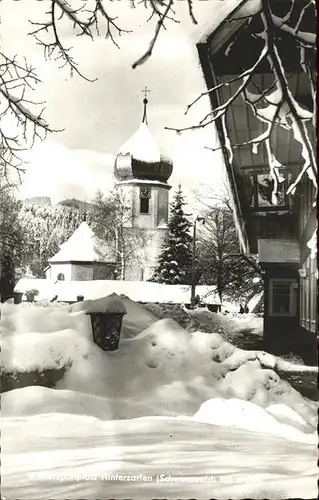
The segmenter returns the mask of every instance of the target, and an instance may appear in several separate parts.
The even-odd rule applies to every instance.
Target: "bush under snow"
[[[157,321],[140,333],[130,338],[129,329],[126,324],[127,338],[121,338],[119,351],[105,353],[93,343],[89,316],[81,312],[70,312],[63,308],[50,310],[44,308],[6,305],[3,309],[3,317],[1,321],[7,328],[2,340],[2,362],[4,372],[37,370],[41,372],[48,369],[66,367],[66,374],[58,385],[59,389],[75,391],[107,398],[111,401],[125,400],[127,404],[127,418],[145,415],[193,415],[205,401],[214,398],[235,398],[251,402],[265,408],[271,404],[284,403],[296,412],[312,426],[316,420],[314,403],[307,401],[272,370],[263,368],[260,361],[262,357],[254,351],[241,350],[226,341],[217,333],[187,332],[173,320],[168,318]],[[142,316],[143,307],[133,304],[132,312]],[[124,418],[123,411],[117,416],[115,410],[114,417]],[[152,321],[146,312],[147,323]],[[12,327],[17,327],[14,333],[10,333]],[[55,324],[57,331],[52,331]],[[125,298],[127,304],[132,302]]]

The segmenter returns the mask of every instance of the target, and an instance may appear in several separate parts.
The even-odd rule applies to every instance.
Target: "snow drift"
[[[93,343],[90,319],[83,311],[74,312],[70,306],[52,307],[3,304],[0,324],[2,335],[2,361],[6,371],[25,371],[64,367],[66,374],[55,389],[31,386],[2,393],[2,492],[8,498],[14,498],[42,500],[46,498],[120,498],[211,498],[212,490],[217,498],[286,498],[293,496],[313,498],[316,491],[316,405],[304,398],[272,370],[263,368],[257,353],[236,348],[216,333],[187,332],[171,319],[158,320],[156,315],[128,299],[123,299],[127,313],[124,317],[125,327],[118,352],[104,352]],[[135,479],[144,475],[148,480]]]
[[[263,368],[257,352],[240,350],[215,333],[187,332],[171,319],[163,319],[155,322],[136,336],[131,335],[127,324],[128,338],[121,338],[119,351],[105,353],[93,343],[89,317],[82,312],[69,312],[70,307],[56,309],[6,305],[3,309],[3,317],[1,321],[7,327],[2,342],[3,371],[43,371],[47,369],[66,367],[66,374],[56,387],[61,391],[61,401],[58,394],[54,396],[57,411],[74,413],[74,407],[78,407],[81,400],[86,409],[90,404],[85,403],[86,395],[104,398],[104,418],[133,418],[147,415],[168,416],[193,416],[205,402],[214,398],[220,398],[247,401],[262,408],[281,403],[307,422],[306,432],[312,431],[316,424],[316,405],[304,398],[272,370]],[[37,399],[43,400],[44,388],[28,389],[19,390],[16,396],[4,396],[3,409],[11,414],[12,402],[6,407],[6,399],[20,396],[20,412],[25,412],[25,399],[29,400],[26,408],[40,408]],[[125,308],[132,323],[138,322],[135,313],[147,324],[155,319],[150,312],[126,299]],[[62,396],[65,391],[74,391],[77,398],[66,398]],[[22,397],[24,390],[28,394],[27,398]],[[211,414],[216,413],[212,406]]]

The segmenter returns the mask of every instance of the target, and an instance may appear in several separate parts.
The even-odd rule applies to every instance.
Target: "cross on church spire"
[[[147,105],[148,103],[147,94],[150,93],[150,90],[145,86],[142,92],[144,93],[144,97],[143,101],[144,107],[143,114],[142,123],[146,123],[147,125]]]
[[[147,94],[151,92],[147,87],[146,85],[143,90],[145,100],[146,98],[147,100]]]

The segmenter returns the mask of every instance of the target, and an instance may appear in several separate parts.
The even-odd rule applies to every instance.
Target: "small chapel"
[[[86,221],[86,216],[84,212],[83,221],[66,242],[61,245],[59,250],[53,257],[49,259],[49,265],[45,270],[46,278],[55,281],[80,281],[99,280],[106,279],[110,280],[115,279],[116,273],[115,274],[116,265],[115,248],[98,239]]]
[[[134,238],[134,250],[125,264],[125,280],[134,281],[145,281],[151,278],[157,266],[157,259],[168,230],[167,226],[169,210],[169,191],[171,187],[168,182],[173,170],[173,164],[162,152],[149,127],[147,112],[147,89],[145,89],[145,96],[143,100],[143,111],[141,123],[136,131],[120,148],[116,157],[114,165],[115,186],[125,197],[130,207],[130,216],[125,223],[124,233],[129,238]],[[116,249],[107,247],[97,239],[85,219],[75,232],[61,247],[58,253],[49,260],[49,267],[45,270],[47,278],[59,281],[72,280],[121,279],[116,274]]]

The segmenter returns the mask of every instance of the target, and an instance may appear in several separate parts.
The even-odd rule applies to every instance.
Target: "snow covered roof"
[[[195,33],[197,43],[206,43],[211,35],[217,31],[217,30],[228,17],[232,16],[232,18],[240,20],[244,18],[245,16],[257,13],[261,7],[261,0],[228,0],[223,2],[219,2],[218,8],[214,17],[209,17],[206,22],[200,24],[199,29]],[[226,28],[232,29],[232,23]]]
[[[125,154],[129,153],[137,160],[154,163],[161,161],[161,155],[158,144],[157,144],[153,135],[149,127],[146,123],[141,123],[135,133],[120,147],[119,152],[121,154]]]
[[[120,147],[115,163],[114,169],[116,178],[120,181],[132,179],[143,179],[157,181],[166,183],[172,172],[173,168],[172,162],[161,152],[160,148],[151,131],[147,122],[146,111],[147,99],[144,99],[144,114],[142,122],[132,136]]]
[[[114,262],[115,260],[114,250],[97,238],[93,231],[84,220],[67,241],[60,246],[60,250],[49,260],[50,263],[59,262],[68,262],[73,261],[92,262],[96,261],[103,262]]]

